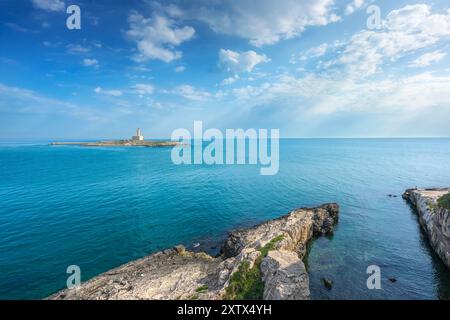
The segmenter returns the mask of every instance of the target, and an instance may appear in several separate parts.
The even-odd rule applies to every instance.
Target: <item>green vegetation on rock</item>
[[[281,236],[278,236],[273,239],[263,247],[260,249],[259,250],[261,253],[262,258],[266,257],[269,252],[274,250],[276,244],[284,239],[284,235],[279,235]]]
[[[209,288],[207,285],[203,285],[201,286],[195,290],[197,293],[202,293],[206,292]]]
[[[243,261],[236,272],[231,277],[229,286],[226,289],[225,300],[263,300],[264,285],[261,274],[260,267],[263,258],[266,257],[269,252],[275,249],[275,245],[280,241],[284,239],[284,235],[280,235],[272,240],[263,247],[258,250],[261,254],[256,260],[253,267],[250,268],[250,261]]]
[[[450,210],[450,193],[447,194],[439,198],[437,202],[439,207],[444,208],[448,210]]]

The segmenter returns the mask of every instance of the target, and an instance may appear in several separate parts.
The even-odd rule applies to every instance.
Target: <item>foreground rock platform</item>
[[[236,274],[242,272],[243,266],[250,268],[260,275],[261,284],[264,288],[261,299],[280,300],[300,300],[309,299],[309,278],[302,260],[305,254],[308,241],[313,237],[331,234],[338,220],[339,208],[337,204],[326,204],[316,208],[304,208],[295,210],[284,216],[248,229],[232,231],[222,247],[222,254],[218,257],[212,257],[205,253],[195,253],[187,251],[182,246],[159,252],[138,260],[131,262],[102,274],[82,284],[76,289],[67,289],[52,295],[47,299],[70,300],[131,300],[146,299],[153,300],[196,299],[211,300],[230,299],[229,286],[239,287]]]
[[[403,194],[403,198],[411,202],[416,209],[418,214],[420,223],[428,237],[431,246],[447,267],[450,268],[450,214],[449,210],[438,206],[437,200],[450,192],[450,188],[444,189],[409,189]]]

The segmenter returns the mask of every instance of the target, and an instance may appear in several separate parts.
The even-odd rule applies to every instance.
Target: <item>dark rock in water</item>
[[[395,278],[389,278],[389,280],[392,284],[393,283],[397,282],[397,279]]]
[[[393,198],[397,198],[398,196],[393,194],[389,194],[388,197]]]
[[[333,281],[327,278],[322,278],[322,280],[324,284],[325,287],[329,290],[331,290],[333,285]]]

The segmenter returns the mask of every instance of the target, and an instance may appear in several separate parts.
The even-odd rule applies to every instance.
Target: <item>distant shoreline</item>
[[[181,143],[167,140],[163,141],[146,141],[124,140],[114,140],[112,141],[85,142],[52,142],[48,144],[51,146],[74,146],[97,147],[170,147],[177,146]]]

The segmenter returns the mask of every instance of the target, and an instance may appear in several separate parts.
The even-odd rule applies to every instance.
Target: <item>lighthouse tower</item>
[[[141,131],[139,127],[136,132],[136,136],[133,136],[132,139],[134,141],[143,141],[144,139],[143,134],[142,136]]]

